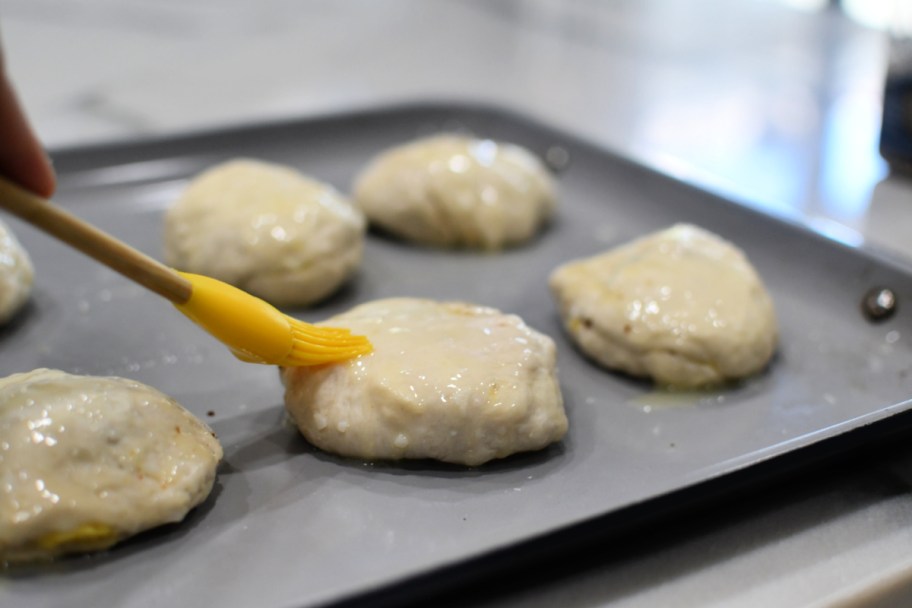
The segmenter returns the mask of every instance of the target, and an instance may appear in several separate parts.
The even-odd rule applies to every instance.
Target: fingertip
[[[39,157],[35,160],[35,165],[28,174],[29,174],[31,182],[31,189],[37,194],[45,198],[51,198],[56,191],[57,183],[57,177],[50,157],[42,151]]]
[[[46,198],[52,196],[56,189],[56,176],[50,159],[35,135],[9,81],[0,74],[0,173],[27,189]]]
[[[36,147],[13,159],[7,159],[6,163],[0,162],[0,171],[9,179],[26,189],[44,198],[50,198],[55,194],[57,183],[57,178],[49,158],[40,147]]]

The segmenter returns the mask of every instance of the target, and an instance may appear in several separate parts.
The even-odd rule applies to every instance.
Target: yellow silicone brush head
[[[353,335],[347,329],[318,326],[306,323],[283,314],[270,304],[235,287],[210,277],[182,272],[178,273],[192,284],[192,294],[187,302],[175,305],[180,311],[216,338],[228,346],[235,356],[244,361],[289,367],[315,365],[338,362],[371,352],[372,346],[366,337]]]

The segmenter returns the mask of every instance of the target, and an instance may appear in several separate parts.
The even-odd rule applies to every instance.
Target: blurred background
[[[894,112],[884,155],[880,151],[885,86],[892,56],[897,92],[912,60],[900,58],[912,25],[912,4],[906,0],[463,0],[349,0],[340,3],[329,0],[0,0],[0,27],[11,72],[42,139],[52,148],[100,141],[323,113],[414,100],[472,100],[497,104],[539,117],[646,163],[777,214],[793,217],[852,245],[868,239],[902,251],[910,220],[879,199],[894,190],[885,156],[898,168],[910,157],[908,105]]]

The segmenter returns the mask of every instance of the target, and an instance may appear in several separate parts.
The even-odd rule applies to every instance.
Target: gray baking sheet
[[[361,271],[341,293],[313,309],[288,311],[307,320],[318,320],[370,299],[400,295],[466,300],[515,313],[557,341],[560,378],[571,431],[560,445],[472,469],[422,462],[373,464],[333,457],[311,447],[283,420],[282,391],[275,368],[240,363],[161,299],[5,215],[36,262],[34,301],[13,325],[0,331],[0,374],[42,367],[134,378],[170,394],[214,428],[226,451],[213,495],[183,523],[142,535],[105,553],[0,574],[0,606],[257,606],[267,608],[327,604],[408,581],[497,551],[523,551],[524,543],[646,507],[678,492],[732,477],[749,484],[759,464],[794,455],[862,428],[885,428],[912,406],[912,318],[910,269],[861,249],[852,249],[655,172],[511,112],[476,106],[416,105],[117,145],[62,150],[53,155],[61,178],[57,203],[154,256],[161,257],[162,214],[190,177],[215,163],[239,156],[282,162],[346,191],[368,158],[391,145],[433,132],[458,130],[519,143],[541,154],[556,145],[570,152],[570,165],[558,175],[562,201],[556,221],[529,245],[498,254],[429,250],[371,233]],[[780,320],[781,348],[768,371],[734,388],[676,396],[654,391],[650,385],[596,368],[574,349],[562,331],[545,279],[560,262],[600,251],[678,221],[694,222],[742,246],[771,290]],[[901,306],[886,323],[868,323],[858,308],[863,292],[879,284],[895,289]]]

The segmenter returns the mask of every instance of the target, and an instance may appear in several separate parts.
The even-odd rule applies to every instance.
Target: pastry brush
[[[0,177],[0,207],[172,302],[177,309],[229,348],[241,361],[286,366],[310,366],[341,361],[371,352],[372,346],[366,337],[353,335],[346,329],[312,325],[286,315],[268,303],[235,287],[210,277],[176,271],[111,236],[47,200],[29,192]]]

